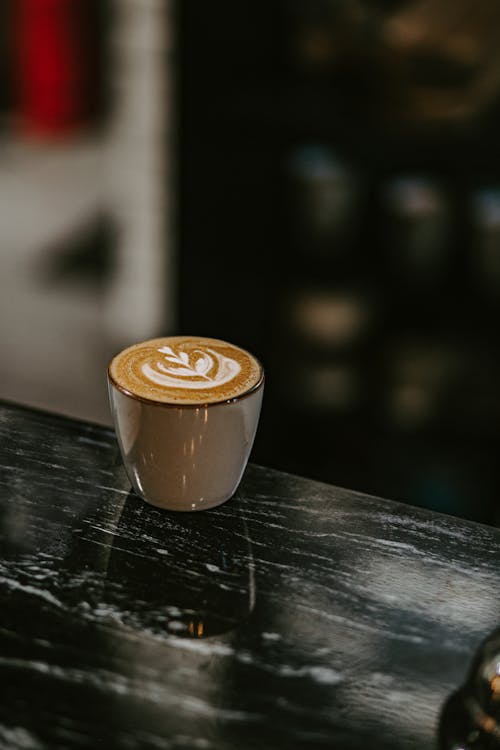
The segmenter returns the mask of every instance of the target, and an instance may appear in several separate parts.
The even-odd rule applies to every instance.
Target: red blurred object
[[[86,0],[16,0],[13,20],[14,26],[15,85],[19,123],[23,130],[39,135],[59,135],[74,131],[84,124],[88,115],[88,68],[87,61],[88,19],[86,13]]]

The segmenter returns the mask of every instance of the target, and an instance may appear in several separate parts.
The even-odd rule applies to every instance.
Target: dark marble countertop
[[[185,749],[310,748],[426,749],[435,747],[436,723],[445,697],[461,682],[477,643],[499,624],[500,568],[500,530],[250,465],[236,496],[220,508],[196,514],[172,514],[146,505],[129,491],[112,430],[10,405],[0,406],[0,749],[37,750],[63,748]]]

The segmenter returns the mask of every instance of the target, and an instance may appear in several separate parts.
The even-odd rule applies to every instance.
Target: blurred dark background
[[[1,397],[108,423],[104,374],[107,361],[121,346],[158,334],[189,333],[227,338],[261,357],[267,371],[266,397],[252,461],[496,525],[499,521],[497,456],[500,442],[500,346],[497,333],[500,309],[500,5],[494,0],[239,0],[10,0],[0,8],[0,191],[2,216],[0,240]]]

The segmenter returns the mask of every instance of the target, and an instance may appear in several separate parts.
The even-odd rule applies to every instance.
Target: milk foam
[[[163,359],[156,362],[154,367],[147,363],[142,365],[141,370],[145,377],[157,385],[179,389],[197,390],[218,387],[234,379],[242,369],[237,361],[210,348],[195,347],[189,354],[185,351],[175,350],[170,346],[159,347],[158,352],[164,355]]]
[[[240,397],[263,383],[263,371],[261,365],[250,353],[230,343],[213,338],[181,336],[173,336],[145,341],[128,347],[115,356],[109,365],[109,375],[113,383],[128,394],[146,400],[155,402],[189,404],[216,403]]]

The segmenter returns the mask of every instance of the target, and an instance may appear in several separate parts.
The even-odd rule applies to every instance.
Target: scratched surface
[[[442,702],[463,678],[474,648],[499,622],[500,568],[500,531],[251,465],[236,496],[218,509],[197,514],[171,514],[148,506],[131,493],[119,459],[113,431],[4,404],[0,412],[0,749],[39,750],[59,748],[199,748],[206,749],[253,748],[428,749],[435,747],[436,724]]]

